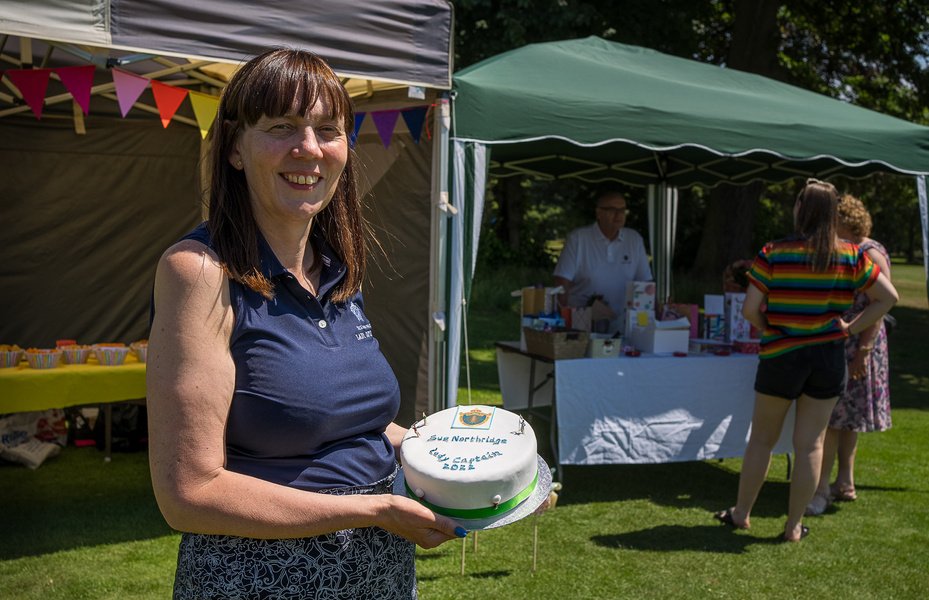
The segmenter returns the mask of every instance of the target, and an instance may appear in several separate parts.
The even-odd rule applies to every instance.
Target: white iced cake
[[[401,447],[401,459],[408,495],[414,496],[437,513],[459,519],[481,519],[501,514],[514,508],[532,494],[538,482],[537,442],[533,430],[520,415],[495,407],[478,405],[452,407],[433,414],[414,424],[404,437]]]

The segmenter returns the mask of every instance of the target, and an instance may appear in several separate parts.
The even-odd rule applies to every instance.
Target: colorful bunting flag
[[[130,109],[142,93],[148,86],[151,80],[127,71],[113,67],[112,72],[115,89],[122,115],[125,118]]]
[[[414,142],[418,145],[428,109],[428,106],[424,106],[402,110],[401,114],[408,128],[414,139]]]
[[[358,133],[366,115],[366,113],[355,113],[355,124],[354,131],[351,135],[350,140],[350,148],[354,148],[357,138]]]
[[[157,80],[151,80],[152,88],[161,119],[164,128],[166,128],[188,93],[188,90],[174,86],[169,85]]]
[[[392,137],[393,130],[400,112],[394,109],[389,111],[375,111],[371,113],[374,122],[381,139],[385,147],[388,148]]]
[[[54,71],[59,77],[62,83],[74,99],[77,104],[81,107],[85,115],[89,115],[89,105],[94,74],[95,70],[95,66],[91,64],[78,66],[55,68]]]
[[[220,99],[214,96],[190,90],[189,95],[190,100],[201,133],[202,139],[205,139],[216,118]]]
[[[51,69],[20,69],[16,70],[8,70],[6,73],[19,90],[28,105],[40,120],[43,107],[45,94],[51,73]]]

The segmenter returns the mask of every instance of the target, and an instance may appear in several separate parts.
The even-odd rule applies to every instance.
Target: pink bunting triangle
[[[94,74],[95,69],[95,65],[82,65],[78,66],[55,68],[54,71],[59,77],[66,88],[80,107],[82,108],[85,115],[89,114],[89,105]]]
[[[384,146],[388,148],[397,119],[399,115],[399,111],[395,110],[390,110],[386,111],[380,111],[372,112],[371,115]]]
[[[36,116],[41,120],[41,115],[48,83],[51,72],[51,69],[20,69],[18,70],[9,70],[6,72]]]
[[[185,89],[163,83],[157,80],[151,80],[152,88],[163,126],[165,129],[187,95],[187,90]]]
[[[415,142],[418,146],[428,107],[423,106],[414,108],[402,110],[401,114],[410,132],[413,136]]]
[[[148,86],[150,82],[149,79],[118,68],[113,68],[112,71],[114,84],[118,101],[122,115],[125,118],[130,109],[142,93]]]

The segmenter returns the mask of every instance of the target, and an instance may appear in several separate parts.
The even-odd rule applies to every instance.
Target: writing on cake
[[[497,445],[499,444],[507,444],[507,439],[488,436],[442,436],[432,435],[425,441],[428,442],[436,441],[447,442],[465,442]]]
[[[430,455],[434,456],[437,461],[445,463],[442,469],[459,470],[472,470],[475,468],[474,463],[488,460],[503,455],[498,451],[489,451],[479,456],[467,457],[450,457],[444,453],[440,453],[436,447],[429,451]]]

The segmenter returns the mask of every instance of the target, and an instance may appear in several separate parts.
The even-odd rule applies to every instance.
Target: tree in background
[[[921,124],[929,124],[929,71],[926,61],[929,44],[929,0],[796,0],[784,2],[773,0],[551,0],[454,0],[456,15],[456,68],[462,68],[496,54],[528,44],[596,35],[614,41],[651,48],[658,51],[762,75]],[[745,186],[718,186],[713,190],[683,190],[681,211],[692,219],[679,226],[678,253],[681,265],[713,275],[734,259],[752,256],[769,233],[772,225],[790,231],[783,204],[792,202],[797,183],[770,186],[758,183]],[[523,253],[528,245],[560,235],[597,191],[582,182],[560,182],[556,192],[544,192],[545,183],[515,180],[502,188],[500,182],[490,190],[491,209],[485,212],[495,222],[496,248],[510,248],[510,260],[546,261],[546,253]],[[875,217],[875,235],[893,252],[904,252],[911,260],[916,251],[913,230],[918,211],[912,177],[879,176],[859,182],[836,180],[839,189],[860,196]],[[643,191],[630,191],[632,204],[642,201]],[[562,202],[560,206],[544,206],[551,201]]]

